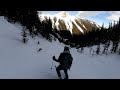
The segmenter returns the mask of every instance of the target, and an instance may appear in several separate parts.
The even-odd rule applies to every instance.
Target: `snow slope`
[[[58,78],[55,70],[55,64],[57,67],[58,63],[57,63],[52,60],[52,57],[54,54],[57,58],[62,51],[63,51],[64,46],[65,45],[58,42],[59,41],[49,42],[43,38],[35,37],[37,38],[33,39],[30,36],[27,44],[23,44],[21,41],[21,29],[22,27],[20,25],[16,24],[15,25],[8,22],[3,18],[5,17],[0,17],[0,79],[46,79],[56,79]],[[119,71],[120,65],[120,59],[119,61],[120,56],[115,55],[105,56],[106,55],[98,56],[92,56],[88,53],[90,49],[86,48],[85,47],[85,52],[82,54],[79,53],[75,48],[71,48],[71,53],[74,59],[73,64],[70,71],[68,71],[69,75],[71,79],[110,79],[120,79],[120,69]],[[36,51],[40,48],[42,48],[42,50],[40,52]],[[38,46],[37,42],[40,41],[40,43]],[[53,66],[51,70],[52,62],[53,61]],[[62,73],[64,72],[62,71],[61,71]]]

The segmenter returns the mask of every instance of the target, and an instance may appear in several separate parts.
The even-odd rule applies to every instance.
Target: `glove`
[[[53,60],[55,60],[55,56],[53,56]]]

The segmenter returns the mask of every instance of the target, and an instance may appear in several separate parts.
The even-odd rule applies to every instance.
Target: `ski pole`
[[[53,60],[52,63],[51,70],[53,66]]]

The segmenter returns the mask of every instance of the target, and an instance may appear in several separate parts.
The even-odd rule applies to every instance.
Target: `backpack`
[[[62,53],[61,57],[62,55],[61,62],[61,63],[64,69],[70,69],[72,64],[73,59],[70,53]]]

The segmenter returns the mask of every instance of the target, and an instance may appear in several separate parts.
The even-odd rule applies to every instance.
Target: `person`
[[[65,78],[63,79],[69,79],[68,74],[68,72],[66,71],[70,70],[72,64],[73,58],[71,54],[70,55],[69,47],[65,46],[64,49],[64,50],[60,55],[58,59],[55,58],[55,56],[53,56],[53,60],[57,62],[59,62],[59,66],[56,68],[57,73],[59,78],[62,79],[61,77],[60,70],[63,70],[65,74]]]

